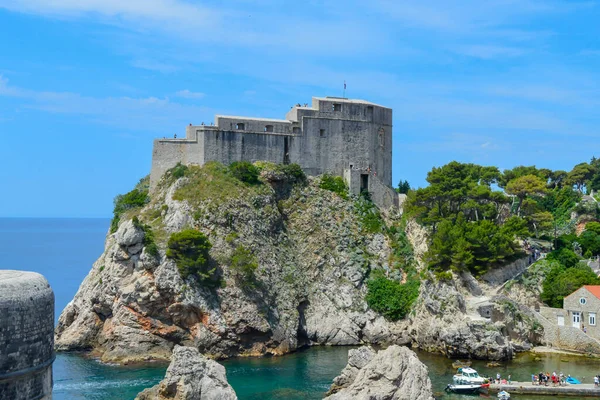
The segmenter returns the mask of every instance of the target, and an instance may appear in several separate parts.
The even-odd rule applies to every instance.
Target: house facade
[[[587,285],[580,288],[568,296],[564,298],[562,312],[556,312],[556,321],[558,326],[570,326],[581,329],[585,329],[587,334],[595,338],[600,339],[600,328],[598,324],[598,319],[600,316],[600,285]]]

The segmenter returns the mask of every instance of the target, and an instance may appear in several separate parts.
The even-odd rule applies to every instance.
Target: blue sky
[[[347,1],[313,0],[299,1],[245,0],[190,2],[179,0],[0,0],[0,182],[4,190],[0,200],[0,216],[102,217],[111,215],[113,196],[127,191],[150,170],[152,138],[184,133],[185,124],[212,121],[214,113],[282,118],[292,104],[310,102],[311,96],[342,95],[343,80],[347,80],[347,97],[362,98],[394,108],[394,182],[406,178],[415,186],[423,186],[429,169],[456,160],[509,168],[521,164],[568,170],[575,164],[599,154],[600,106],[600,3],[584,1],[495,0]]]

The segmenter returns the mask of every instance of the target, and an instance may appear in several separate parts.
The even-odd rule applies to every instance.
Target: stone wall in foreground
[[[45,278],[38,273],[8,270],[0,270],[0,399],[21,400],[51,400],[52,382],[52,363],[54,359],[54,294]]]

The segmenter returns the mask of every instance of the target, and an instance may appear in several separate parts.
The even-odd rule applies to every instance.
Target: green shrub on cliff
[[[256,258],[252,251],[242,245],[238,245],[232,253],[230,268],[238,280],[242,287],[253,287],[256,285],[255,272],[259,266]]]
[[[123,195],[119,195],[115,197],[114,202],[113,218],[111,222],[111,233],[116,232],[122,214],[127,211],[136,208],[142,207],[149,202],[148,189],[145,190],[136,188],[131,191]]]
[[[334,176],[327,174],[322,175],[319,184],[319,188],[331,191],[337,194],[344,199],[348,199],[348,188],[343,178],[338,176]]]
[[[176,166],[169,170],[172,176],[176,178],[180,178],[184,176],[188,168],[187,166],[177,162]]]
[[[380,233],[385,228],[385,224],[379,210],[375,204],[367,198],[363,196],[359,196],[354,203],[354,208],[363,230],[369,233]]]
[[[145,235],[144,234],[143,244],[146,250],[146,253],[156,258],[159,256],[159,252],[158,247],[155,241],[155,237],[154,233],[149,225],[141,223],[138,217],[134,216],[132,220],[134,226],[143,230]]]
[[[405,317],[408,313],[412,305],[417,298],[419,293],[420,282],[417,278],[409,279],[404,283],[387,278],[382,271],[376,271],[371,279],[367,283],[368,292],[366,296],[366,300],[370,308],[381,314],[387,319],[392,321],[396,321]]]
[[[212,246],[206,235],[198,231],[191,229],[187,229],[180,232],[174,233],[168,239],[166,255],[169,258],[174,260],[181,275],[184,279],[191,275],[198,277],[203,283],[216,283],[214,280],[216,269],[210,268],[209,257],[209,251]]]
[[[251,163],[246,161],[237,161],[230,164],[229,170],[234,177],[239,180],[246,183],[251,184],[255,184],[259,183],[259,172],[258,168]]]

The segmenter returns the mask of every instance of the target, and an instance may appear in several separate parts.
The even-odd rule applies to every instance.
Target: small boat
[[[468,360],[464,361],[457,360],[452,363],[453,368],[457,369],[460,368],[467,367],[471,366],[472,362]]]
[[[500,400],[506,400],[510,399],[510,394],[504,390],[499,392],[497,398]]]
[[[464,385],[481,385],[489,382],[486,378],[480,376],[477,371],[469,367],[459,368],[458,373],[453,376],[453,380],[455,384]]]
[[[446,388],[445,389],[446,391],[461,394],[475,394],[480,393],[481,390],[483,385],[471,384],[448,384]]]
[[[566,379],[566,382],[570,384],[581,384],[581,382],[577,379],[570,376],[569,375]]]

